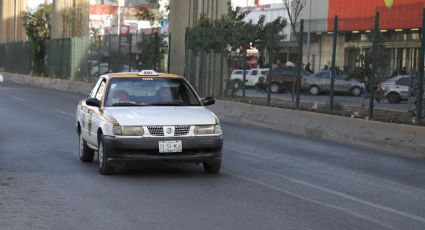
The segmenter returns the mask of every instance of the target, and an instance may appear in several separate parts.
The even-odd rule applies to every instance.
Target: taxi
[[[185,78],[176,75],[157,73],[151,70],[145,70],[138,73],[113,73],[101,76],[95,84],[86,99],[79,102],[76,117],[76,127],[79,138],[79,159],[84,162],[92,162],[97,151],[99,172],[104,175],[113,173],[118,162],[135,161],[168,161],[202,163],[206,173],[219,173],[221,167],[223,139],[222,130],[217,116],[205,107],[216,103],[213,97],[200,98]]]

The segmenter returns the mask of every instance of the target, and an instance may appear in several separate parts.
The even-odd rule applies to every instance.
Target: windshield
[[[114,78],[110,80],[106,97],[105,105],[106,107],[115,106],[199,106],[201,105],[196,95],[185,80],[181,79],[167,78]]]

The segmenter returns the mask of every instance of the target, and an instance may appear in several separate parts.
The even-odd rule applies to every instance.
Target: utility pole
[[[311,62],[310,61],[310,51],[311,35],[311,24],[312,10],[312,6],[313,0],[309,0],[309,20],[308,25],[307,42],[307,63]]]

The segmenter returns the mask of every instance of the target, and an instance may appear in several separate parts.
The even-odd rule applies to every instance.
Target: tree
[[[291,25],[292,30],[294,34],[297,34],[296,27],[297,22],[298,22],[301,11],[303,10],[306,4],[306,0],[283,0],[283,2],[287,11],[289,21]]]
[[[23,21],[23,25],[25,29],[26,33],[28,37],[31,41],[42,41],[50,39],[50,30],[51,26],[50,23],[51,9],[51,5],[41,5],[33,11],[27,10],[29,11],[24,12]]]
[[[25,29],[27,35],[29,39],[33,42],[31,51],[33,58],[33,63],[38,73],[44,73],[45,65],[44,60],[45,54],[44,41],[50,39],[50,32],[51,27],[50,23],[51,9],[51,5],[41,5],[33,11],[28,10],[24,13],[23,20],[23,25]]]

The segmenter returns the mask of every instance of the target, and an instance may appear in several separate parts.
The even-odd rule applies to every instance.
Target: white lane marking
[[[343,193],[330,189],[320,186],[312,184],[308,182],[289,177],[282,175],[270,172],[264,170],[254,169],[254,170],[268,174],[277,177],[285,179],[291,182],[318,190],[327,193],[347,199],[356,202],[378,209],[379,209],[396,214],[397,214],[404,217],[409,218],[425,223],[425,218],[420,217],[413,214],[408,213],[401,211],[388,207],[371,202],[360,198],[356,197]]]
[[[345,212],[359,218],[364,219],[371,222],[386,228],[395,230],[397,229],[392,226],[364,215],[359,214],[348,209],[329,204],[316,200],[309,198],[281,188],[253,179],[227,172],[229,174],[237,178],[250,182],[269,188],[286,194],[300,199],[329,208],[335,209],[340,211]]]
[[[15,99],[18,100],[22,101],[26,101],[26,99],[16,96],[10,96],[10,97]]]
[[[67,116],[72,117],[74,118],[75,116],[75,114],[70,113],[57,109],[52,109],[52,111],[62,114]]]

